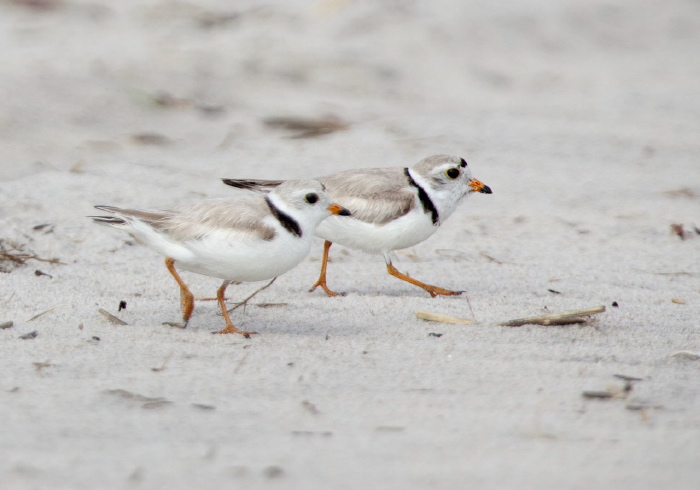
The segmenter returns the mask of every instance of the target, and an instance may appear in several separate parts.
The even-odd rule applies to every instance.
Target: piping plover
[[[426,158],[410,168],[377,168],[350,170],[319,178],[333,200],[343,205],[352,213],[352,217],[347,219],[330,218],[321,223],[316,230],[316,235],[325,240],[320,276],[310,291],[319,286],[331,297],[339,294],[327,288],[326,273],[329,250],[333,242],[366,252],[383,254],[389,274],[424,289],[433,297],[440,295],[457,295],[462,293],[423,283],[398,271],[392,264],[392,251],[416,245],[431,236],[446,219],[450,216],[465,197],[475,192],[491,194],[491,189],[473,177],[466,161],[458,156],[436,155]],[[279,186],[284,181],[221,179],[227,184],[235,187],[266,192]]]
[[[253,192],[244,192],[230,198],[206,201],[168,211],[124,209],[110,206],[94,206],[112,216],[92,216],[95,222],[127,231],[139,242],[148,246],[166,257],[165,265],[180,287],[183,324],[187,325],[194,308],[194,297],[176,270],[176,266],[181,269],[223,279],[216,296],[227,326],[217,333],[237,333],[249,337],[253,332],[242,331],[233,326],[224,303],[224,294],[228,284],[271,279],[293,268],[307,256],[312,243],[315,229],[326,218],[332,215],[349,216],[348,210],[331,201],[322,184],[314,180],[284,182],[266,195]]]

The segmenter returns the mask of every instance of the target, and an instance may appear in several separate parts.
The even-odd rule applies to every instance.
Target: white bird
[[[454,211],[463,199],[474,192],[492,194],[492,189],[473,177],[466,161],[460,157],[444,155],[435,155],[424,159],[412,167],[402,168],[375,168],[350,170],[318,178],[325,186],[332,199],[341,204],[351,212],[351,218],[328,218],[316,228],[316,235],[325,240],[320,276],[310,291],[319,286],[330,296],[339,295],[327,287],[326,274],[329,250],[333,243],[371,253],[378,253],[384,256],[388,273],[423,289],[433,297],[437,295],[457,295],[462,293],[423,283],[398,271],[392,264],[392,251],[416,245],[429,238]],[[261,180],[221,179],[227,184],[235,187],[266,192],[281,185],[284,181]]]
[[[217,293],[217,299],[227,326],[217,333],[237,333],[248,337],[253,333],[240,330],[233,326],[225,305],[224,293],[229,284],[264,280],[274,278],[293,268],[306,257],[311,247],[315,230],[322,221],[333,214],[346,216],[350,213],[340,205],[332,203],[322,184],[314,180],[285,182],[267,195],[253,192],[244,192],[229,198],[205,201],[167,211],[125,209],[109,206],[94,206],[112,216],[92,216],[94,222],[126,231],[138,241],[165,256],[166,267],[180,287],[183,324],[187,325],[194,308],[194,298],[175,268],[224,279]]]

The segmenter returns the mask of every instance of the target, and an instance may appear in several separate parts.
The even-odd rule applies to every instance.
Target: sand
[[[15,0],[0,3],[0,240],[58,264],[30,259],[0,276],[0,321],[14,324],[0,331],[0,484],[1,488],[404,488],[697,488],[700,477],[700,359],[700,263],[700,56],[700,3],[692,1],[531,1],[505,5],[456,1],[373,3],[336,0],[312,2],[105,2]],[[409,165],[438,152],[463,156],[493,194],[471,196],[431,239],[398,254],[397,268],[429,283],[467,291],[466,296],[437,298],[387,275],[381,258],[334,246],[328,285],[349,294],[338,299],[307,291],[319,272],[320,239],[306,260],[232,316],[237,327],[260,332],[251,339],[210,334],[223,326],[215,303],[201,301],[187,330],[162,325],[179,319],[177,288],[156,253],[88,220],[95,204],[163,208],[232,193],[218,178],[307,178],[350,168]],[[599,305],[608,309],[583,325],[497,327],[499,321]],[[266,117],[337,118],[347,129],[310,136],[265,124]],[[418,309],[475,320],[474,326],[430,323],[415,318]],[[213,296],[219,280],[183,273],[197,296]],[[233,303],[261,285],[230,287]],[[98,310],[118,316],[129,325],[111,324]],[[586,391],[607,391],[609,399],[584,398]],[[639,379],[629,385],[615,374]],[[682,225],[684,239],[671,226]]]

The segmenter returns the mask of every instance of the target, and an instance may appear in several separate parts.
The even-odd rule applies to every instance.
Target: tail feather
[[[94,223],[110,226],[117,226],[125,224],[126,222],[124,219],[116,216],[88,216],[88,218],[92,218]],[[112,206],[100,205],[95,206],[95,208],[106,212],[113,213],[120,209]]]
[[[95,205],[94,207],[99,210],[114,214],[115,212],[120,211],[120,208],[112,206],[104,205]]]
[[[281,180],[266,180],[244,179],[234,179],[222,178],[221,180],[227,185],[240,189],[249,190],[260,192],[268,192],[285,182]]]
[[[116,217],[110,216],[88,216],[88,218],[92,218],[94,222],[98,224],[112,226],[125,224],[126,222],[124,219]]]
[[[155,228],[161,228],[163,223],[173,216],[175,213],[171,211],[157,211],[129,209],[101,205],[94,208],[113,214],[117,216],[90,216],[97,223],[108,225],[118,225],[129,224],[134,221],[141,221]]]

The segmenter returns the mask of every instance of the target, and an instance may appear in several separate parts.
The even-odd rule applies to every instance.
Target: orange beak
[[[483,183],[476,179],[472,179],[470,183],[468,185],[471,187],[472,191],[487,194],[491,194],[492,192],[491,188]]]
[[[349,216],[351,215],[350,211],[336,203],[332,203],[327,209],[332,212],[332,214],[336,215],[345,216]]]

